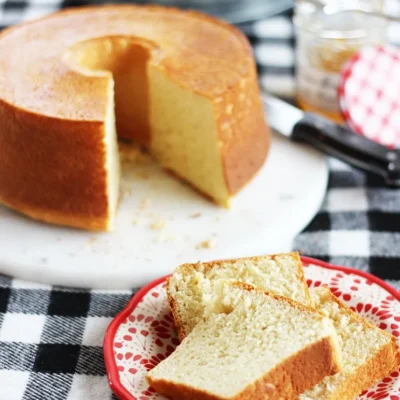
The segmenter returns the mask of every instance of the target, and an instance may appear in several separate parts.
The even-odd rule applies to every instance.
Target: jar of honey
[[[383,11],[383,0],[297,0],[294,20],[297,34],[296,81],[296,96],[299,106],[306,111],[312,111],[326,116],[338,122],[342,122],[337,95],[341,67],[362,47],[368,45],[383,45],[386,41],[387,20],[377,15]]]

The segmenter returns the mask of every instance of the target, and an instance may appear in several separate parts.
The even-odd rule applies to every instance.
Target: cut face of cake
[[[203,320],[223,306],[224,302],[222,300],[228,287],[223,282],[230,281],[240,281],[258,288],[288,297],[307,306],[312,306],[312,302],[304,276],[302,263],[298,253],[292,253],[243,258],[205,263],[186,264],[179,266],[168,280],[167,287],[168,300],[181,341],[189,334],[196,324]]]

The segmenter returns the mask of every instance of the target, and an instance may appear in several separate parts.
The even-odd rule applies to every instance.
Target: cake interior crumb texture
[[[68,56],[81,68],[94,72],[111,72],[114,84],[110,97],[115,97],[116,128],[119,137],[135,140],[144,145],[150,145],[152,154],[164,168],[173,171],[179,176],[195,186],[202,192],[208,194],[218,203],[228,206],[230,194],[226,188],[217,139],[217,128],[212,106],[208,100],[175,83],[149,61],[150,49],[133,42],[128,38],[101,38],[78,44]],[[111,132],[116,130],[112,126],[107,136],[111,136]]]
[[[328,352],[317,351],[313,355],[313,368],[315,368],[325,375],[337,371],[340,363],[336,351],[338,346],[334,329],[331,321],[311,309],[302,306],[281,297],[274,297],[257,290],[245,290],[235,284],[225,295],[226,313],[214,314],[206,321],[199,323],[169,358],[162,362],[149,373],[148,378],[151,384],[166,395],[171,395],[170,391],[164,388],[170,383],[181,388],[191,388],[195,391],[204,392],[214,395],[216,399],[233,399],[255,382],[263,382],[271,392],[271,397],[262,389],[257,398],[278,399],[287,392],[293,394],[297,388],[296,378],[290,373],[302,374],[302,372],[285,370],[287,361],[292,357],[301,357],[302,351],[324,340],[329,343]],[[307,385],[307,378],[301,380],[300,385]],[[301,360],[301,365],[307,365],[307,360]],[[280,366],[283,370],[278,373],[277,368]],[[182,399],[191,398],[182,395]],[[283,391],[280,395],[277,390]]]
[[[109,199],[108,205],[110,218],[108,222],[108,230],[114,229],[114,222],[116,215],[116,211],[120,194],[120,183],[121,173],[120,156],[118,150],[117,135],[115,129],[116,125],[114,107],[115,107],[114,98],[110,95],[109,101],[109,105],[107,113],[106,131],[104,136],[105,140],[105,149],[107,149],[106,157],[107,159],[106,165],[107,173],[108,199]],[[110,86],[113,86],[113,82],[110,80]]]
[[[346,306],[340,303],[327,287],[310,290],[311,296],[317,309],[330,318],[333,322],[337,332],[342,353],[343,370],[336,375],[327,377],[319,384],[299,397],[300,400],[352,400],[361,392],[382,379],[399,366],[398,349],[393,337],[386,332],[378,328],[362,318]]]
[[[224,307],[220,297],[225,286],[220,283],[229,280],[240,281],[271,292],[288,297],[298,302],[308,306],[312,305],[305,280],[302,264],[298,253],[288,253],[271,256],[264,256],[206,263],[185,264],[177,268],[168,282],[168,294],[171,305],[178,327],[181,338],[187,335],[194,327],[214,310],[218,312],[218,307]]]

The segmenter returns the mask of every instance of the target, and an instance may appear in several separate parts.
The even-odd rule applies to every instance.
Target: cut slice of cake
[[[232,305],[228,313],[214,314],[196,326],[171,356],[150,371],[147,377],[149,384],[161,394],[175,399],[188,400],[250,399],[255,400],[297,399],[298,395],[322,380],[325,376],[337,373],[340,369],[340,352],[336,334],[332,321],[314,310],[282,296],[265,293],[243,283],[225,283],[231,286],[224,299],[225,306]]]
[[[327,287],[310,290],[317,310],[321,311],[332,320],[337,332],[342,352],[343,370],[336,375],[327,377],[319,384],[299,396],[299,400],[352,400],[363,391],[379,381],[400,366],[399,350],[396,339],[388,333],[375,326],[338,300]]]
[[[207,263],[186,264],[179,266],[168,280],[167,291],[169,304],[173,315],[180,339],[183,340],[190,332],[198,322],[202,321],[208,312],[207,307],[215,290],[215,286],[222,280],[230,280],[243,282],[267,291],[288,297],[298,302],[308,306],[312,305],[304,275],[302,263],[298,253],[291,253],[209,262]]]

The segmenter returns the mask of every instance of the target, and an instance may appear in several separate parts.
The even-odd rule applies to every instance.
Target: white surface
[[[33,221],[0,206],[0,272],[24,279],[53,284],[99,288],[125,288],[136,287],[156,278],[169,273],[180,263],[270,253],[290,250],[293,237],[304,228],[318,210],[325,194],[328,172],[325,157],[308,147],[290,142],[274,134],[271,151],[267,162],[253,181],[237,195],[229,211],[216,206],[153,164],[137,165],[123,168],[123,187],[131,193],[125,195],[118,211],[116,232],[110,233],[94,233],[47,225]],[[202,241],[214,242],[214,248],[198,248]]]

